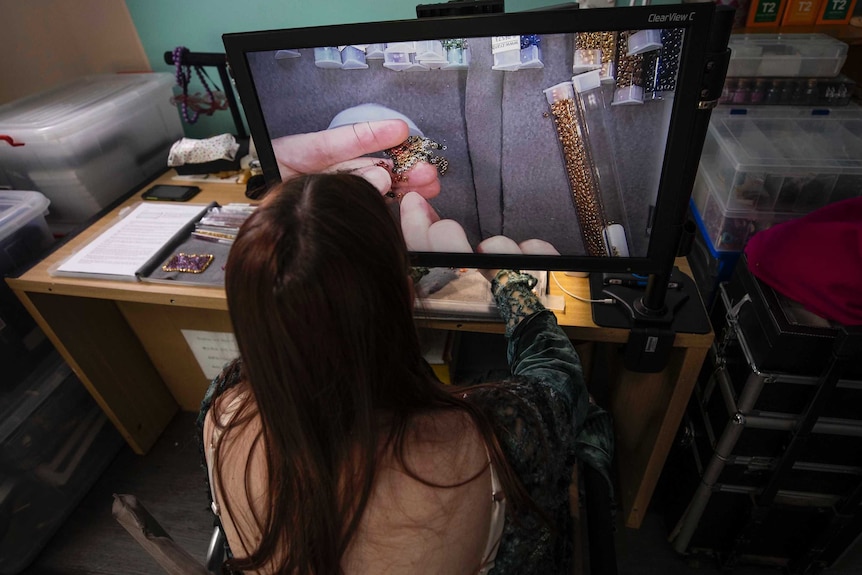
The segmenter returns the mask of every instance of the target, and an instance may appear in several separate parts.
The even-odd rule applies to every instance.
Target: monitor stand
[[[633,371],[652,373],[661,371],[665,368],[676,332],[703,334],[711,331],[711,325],[694,280],[674,266],[668,281],[677,283],[680,287],[666,290],[661,309],[651,309],[644,304],[649,287],[629,287],[617,285],[604,285],[603,274],[593,272],[590,276],[591,299],[614,299],[617,303],[613,305],[596,303],[592,304],[593,321],[600,326],[632,330],[625,346],[624,363],[626,368]]]

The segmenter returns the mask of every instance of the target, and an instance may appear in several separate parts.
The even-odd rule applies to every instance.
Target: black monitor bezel
[[[691,191],[692,182],[685,181],[685,174],[695,173],[690,167],[700,159],[690,151],[701,149],[693,129],[698,112],[705,56],[715,9],[713,2],[696,4],[604,8],[581,10],[555,10],[386,21],[248,32],[228,33],[223,35],[227,58],[255,145],[267,186],[273,185],[281,180],[246,56],[250,52],[428,39],[515,35],[530,31],[535,34],[544,34],[665,28],[684,28],[687,35],[680,54],[677,84],[661,173],[652,233],[646,257],[613,258],[582,255],[530,256],[510,254],[475,254],[424,252],[411,252],[413,264],[431,267],[497,268],[629,272],[646,274],[665,273],[672,264]]]

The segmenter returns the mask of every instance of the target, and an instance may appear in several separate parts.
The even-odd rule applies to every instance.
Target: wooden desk
[[[118,211],[141,201],[138,192],[19,277],[8,279],[8,283],[133,449],[146,454],[178,410],[197,411],[208,382],[181,333],[181,329],[232,332],[223,289],[72,278],[51,276],[48,270],[71,255],[116,221]],[[610,406],[615,422],[620,499],[627,526],[636,528],[640,525],[713,336],[708,335],[677,334],[669,364],[661,374],[630,373],[621,367],[621,361],[609,361]],[[608,353],[619,354],[618,347],[627,340],[628,330],[597,327],[592,320],[589,306],[566,295],[566,310],[557,314],[559,322],[571,339],[608,343]],[[202,185],[202,191],[192,202],[247,202],[240,185],[215,183]],[[429,319],[422,324],[439,329],[503,333],[503,323],[485,320],[447,320]],[[567,290],[588,296],[587,280],[555,274]],[[156,182],[171,183],[171,171]],[[552,281],[552,293],[564,295]],[[682,259],[677,263],[687,272],[687,263]]]

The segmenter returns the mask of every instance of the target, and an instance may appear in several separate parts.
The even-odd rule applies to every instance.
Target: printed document
[[[91,274],[113,276],[121,276],[115,279],[134,279],[136,273],[188,224],[198,218],[209,206],[202,204],[182,205],[154,202],[146,202],[138,205],[131,212],[98,236],[83,248],[57,267],[56,272],[75,275],[80,274]]]

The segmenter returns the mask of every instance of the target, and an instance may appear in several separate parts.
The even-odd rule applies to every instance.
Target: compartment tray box
[[[690,210],[698,229],[695,236],[688,258],[692,273],[707,309],[711,309],[718,290],[719,284],[729,280],[742,251],[719,250],[715,248],[695,203],[691,199],[690,204]]]
[[[712,181],[712,187],[725,210],[748,210],[764,212],[805,214],[833,202],[859,196],[862,191],[862,113],[855,107],[817,116],[787,107],[742,114],[719,113],[712,115],[699,165]]]
[[[728,45],[731,51],[731,57],[726,76],[731,77],[823,77],[828,78],[838,76],[847,57],[848,47],[846,43],[825,34],[815,33],[782,33],[780,34],[732,34]]]
[[[757,78],[753,77],[739,78],[726,78],[719,103],[734,106],[835,106],[842,107],[850,104],[856,82],[847,76],[841,75],[833,78]]]
[[[730,209],[722,202],[720,193],[716,191],[715,183],[702,163],[698,171],[693,189],[691,202],[698,216],[702,232],[712,248],[718,253],[740,253],[752,235],[780,223],[800,217],[804,214],[784,213],[746,209]]]

